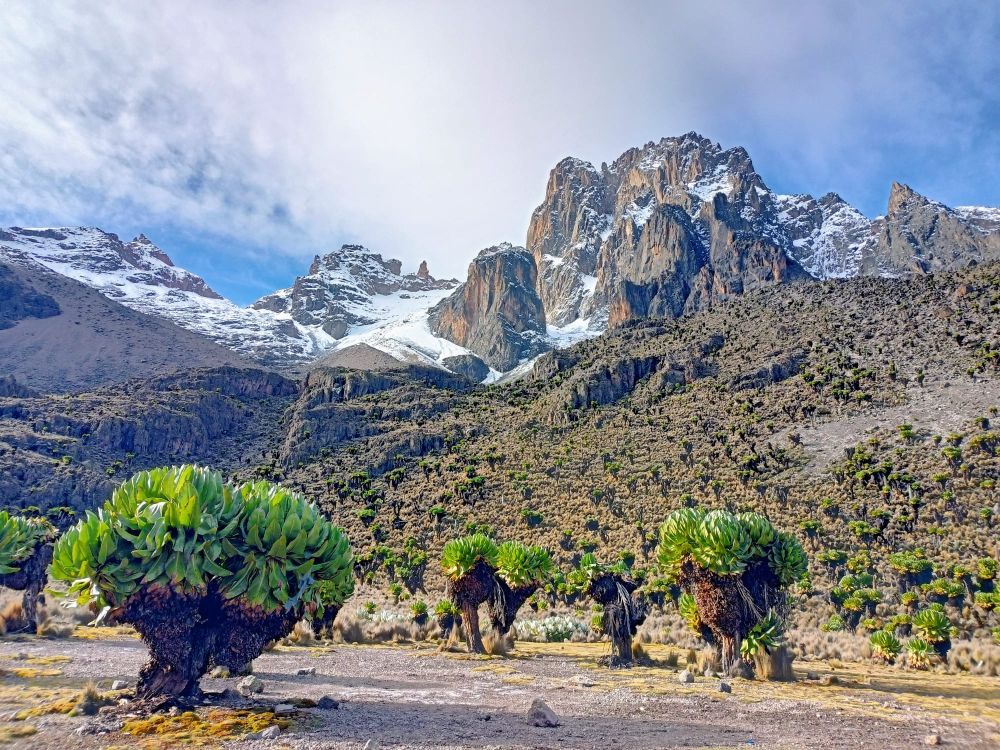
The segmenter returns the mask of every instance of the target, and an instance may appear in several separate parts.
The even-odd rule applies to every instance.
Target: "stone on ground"
[[[560,722],[557,716],[547,704],[541,698],[535,698],[532,703],[527,714],[528,724],[532,726],[549,728],[559,726]]]
[[[258,678],[252,675],[245,678],[239,682],[237,688],[240,694],[246,697],[255,694],[263,693],[264,683]]]

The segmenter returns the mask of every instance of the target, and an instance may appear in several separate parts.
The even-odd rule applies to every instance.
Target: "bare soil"
[[[264,682],[264,692],[254,702],[265,706],[327,696],[339,702],[338,709],[302,708],[276,740],[236,737],[207,740],[182,735],[138,738],[116,731],[103,734],[85,734],[102,723],[113,728],[130,708],[112,708],[97,718],[51,715],[0,723],[0,740],[15,748],[190,747],[368,748],[568,748],[584,750],[614,748],[918,748],[928,734],[939,734],[945,747],[995,748],[1000,737],[1000,681],[981,678],[871,670],[864,674],[841,670],[838,684],[823,686],[813,679],[790,684],[732,681],[732,694],[719,693],[719,679],[699,676],[691,686],[679,683],[676,668],[661,666],[612,671],[597,667],[597,658],[608,653],[607,644],[520,644],[509,658],[481,658],[438,651],[431,645],[281,647],[255,661],[255,675]],[[141,642],[121,633],[95,638],[3,640],[0,644],[0,710],[5,720],[19,710],[67,696],[91,681],[106,691],[114,680],[127,680],[131,686],[146,655]],[[534,698],[542,698],[561,719],[556,728],[531,727],[525,717]],[[209,691],[235,687],[239,680],[205,678],[201,684]],[[825,663],[807,665],[822,675],[831,672]],[[670,650],[653,646],[652,657],[665,658]],[[315,667],[315,675],[297,675],[298,669]]]

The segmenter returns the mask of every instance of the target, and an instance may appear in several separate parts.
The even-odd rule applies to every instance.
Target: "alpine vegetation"
[[[659,529],[658,563],[690,596],[682,596],[678,606],[686,622],[697,632],[707,637],[717,650],[724,671],[731,671],[741,658],[749,667],[760,653],[768,653],[781,642],[784,621],[788,612],[786,589],[807,575],[807,556],[795,536],[775,530],[768,518],[753,512],[734,514],[724,510],[705,511],[693,508],[682,508],[669,514]]]
[[[187,465],[140,472],[120,486],[97,512],[90,512],[55,544],[51,573],[54,579],[70,583],[68,591],[80,605],[106,606],[117,620],[134,626],[149,649],[150,659],[140,672],[136,696],[143,699],[197,695],[199,678],[215,665],[238,671],[260,655],[267,644],[288,634],[303,615],[322,619],[327,609],[339,606],[352,590],[352,555],[346,536],[302,496],[262,480],[235,487],[209,469]]]
[[[492,626],[497,635],[507,635],[518,611],[525,602],[546,580],[552,569],[550,554],[544,549],[511,541],[498,545],[482,532],[448,542],[442,552],[442,566],[447,577],[449,594],[455,606],[460,612],[469,652],[484,653],[485,649],[480,631],[478,609],[481,604],[487,603]]]
[[[638,584],[630,574],[628,568],[621,562],[611,565],[601,564],[591,552],[582,556],[578,566],[568,576],[568,583],[577,590],[586,593],[604,608],[601,617],[601,630],[611,640],[612,647],[611,666],[628,667],[633,663],[632,640],[647,614],[648,605],[645,597],[637,592]]]
[[[36,630],[38,598],[46,583],[46,571],[52,558],[52,543],[57,535],[55,527],[44,518],[28,518],[0,511],[0,585],[14,590],[23,591],[22,608],[25,629],[32,632]]]

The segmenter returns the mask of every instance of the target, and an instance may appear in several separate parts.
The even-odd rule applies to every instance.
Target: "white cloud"
[[[896,176],[974,203],[971,189],[993,187],[986,199],[1000,200],[988,174],[970,186],[968,177],[998,157],[995,39],[1000,31],[1000,13],[983,5],[902,6],[898,3],[578,3],[390,3],[56,2],[8,1],[0,9],[0,215],[9,222],[99,223],[110,229],[156,223],[229,238],[248,254],[257,246],[300,257],[355,239],[412,264],[426,257],[439,274],[459,275],[476,249],[499,240],[523,241],[528,216],[541,197],[548,168],[567,153],[608,162],[628,146],[694,129],[728,145],[745,144],[767,180],[786,190],[837,190],[869,207]],[[911,162],[913,176],[888,172]]]

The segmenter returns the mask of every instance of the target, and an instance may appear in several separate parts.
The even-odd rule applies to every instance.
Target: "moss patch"
[[[214,708],[201,713],[190,711],[173,716],[158,714],[126,722],[121,732],[137,738],[147,738],[149,747],[160,747],[164,745],[179,744],[190,747],[201,747],[210,746],[255,732],[259,732],[271,726],[286,728],[291,723],[287,720],[277,719],[272,711],[234,710]]]
[[[19,678],[27,680],[35,679],[45,677],[56,677],[62,674],[62,670],[51,668],[47,669],[35,667],[24,667],[20,668],[15,668],[9,671],[9,673]]]
[[[132,627],[126,626],[100,627],[88,626],[81,625],[76,627],[72,635],[73,638],[88,640],[97,640],[121,638],[138,638],[138,634]]]

